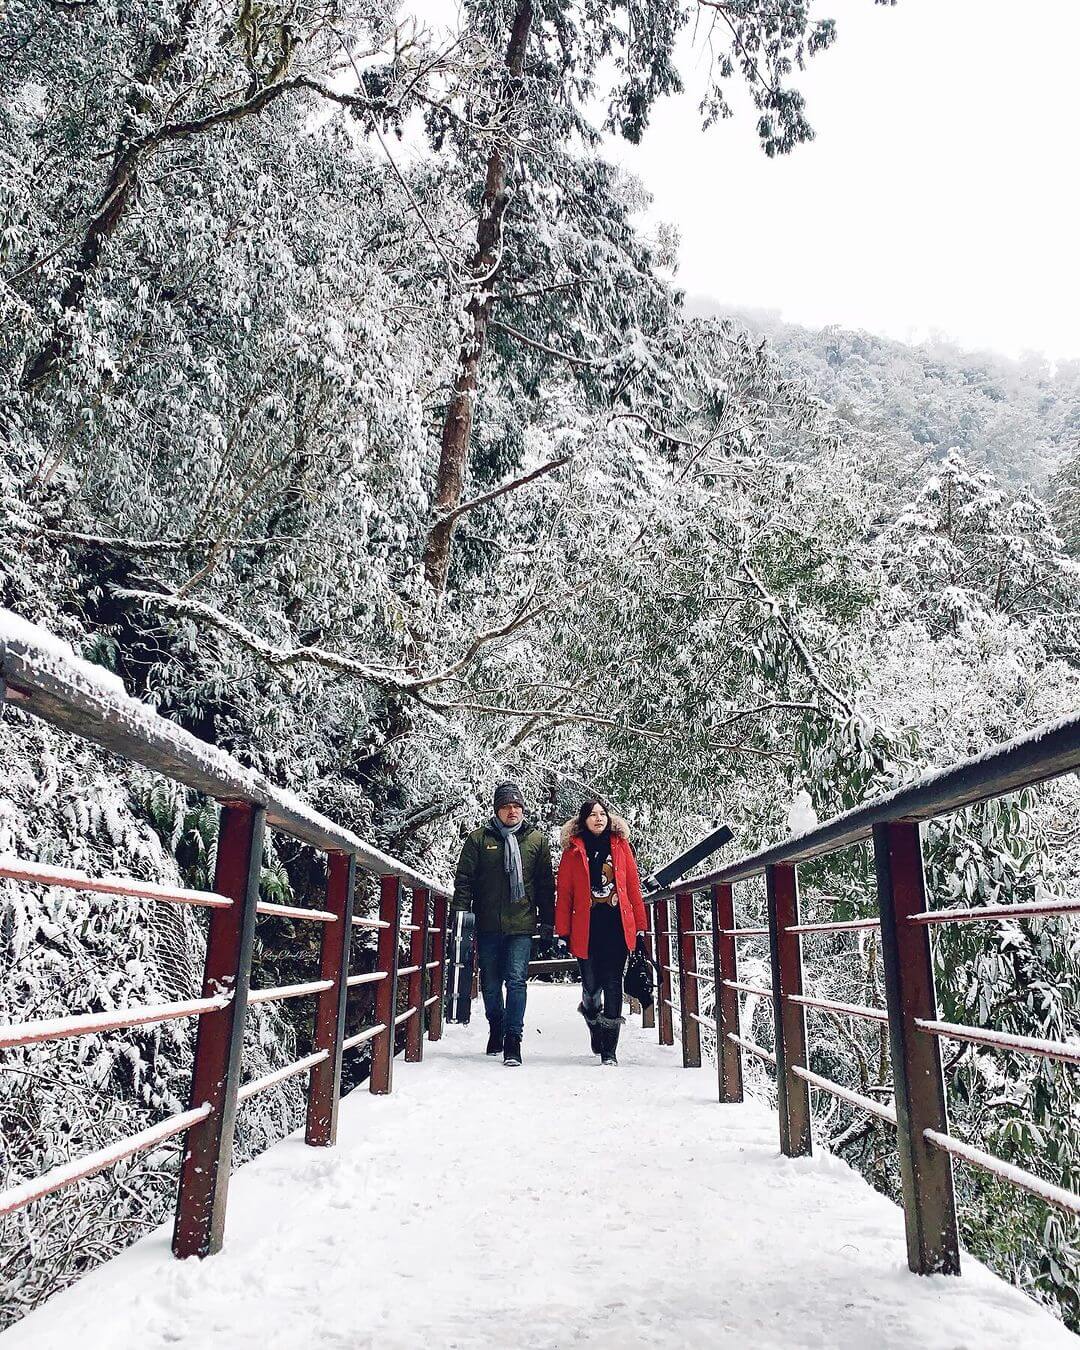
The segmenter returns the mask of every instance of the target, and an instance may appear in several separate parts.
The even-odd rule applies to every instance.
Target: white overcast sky
[[[902,0],[893,8],[876,7],[871,0],[821,0],[813,13],[836,18],[839,35],[833,49],[814,58],[801,82],[818,139],[783,158],[768,160],[757,146],[754,110],[740,103],[741,115],[702,134],[697,114],[703,57],[690,64],[687,95],[659,105],[642,148],[611,144],[608,151],[639,176],[654,195],[654,217],[677,225],[683,238],[678,282],[690,293],[724,303],[779,310],[786,319],[814,326],[836,323],[913,341],[938,331],[970,347],[988,347],[1013,355],[1035,349],[1053,357],[1080,357],[1080,275],[1078,219],[1080,4],[1075,0]]]

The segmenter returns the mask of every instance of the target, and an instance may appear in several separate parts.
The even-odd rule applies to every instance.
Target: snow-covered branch
[[[826,679],[803,639],[784,611],[784,607],[778,598],[770,593],[747,559],[743,558],[739,565],[747,580],[757,591],[761,599],[769,608],[773,616],[783,629],[806,672],[817,686],[832,699],[846,716],[850,717],[854,710],[851,702]]]
[[[451,510],[438,518],[439,523],[446,524],[469,512],[484,506],[570,463],[572,457],[569,453],[545,463],[526,474],[504,483],[489,491],[459,504]]]
[[[552,724],[570,723],[604,728],[639,739],[677,744],[685,743],[689,738],[685,729],[675,725],[648,727],[599,713],[539,707],[517,707],[463,700],[436,700],[418,694],[419,701],[431,709],[441,712],[470,712],[502,717],[544,720]],[[708,737],[706,742],[710,751],[723,751],[783,762],[791,759],[791,755],[746,744],[720,741]],[[701,744],[701,737],[694,736],[695,744]]]
[[[270,642],[219,610],[186,594],[130,588],[116,590],[117,596],[215,629],[274,668],[285,669],[307,665],[358,678],[398,696],[419,697],[421,691],[454,680],[464,672],[482,650],[513,635],[537,619],[572,599],[591,584],[591,580],[535,605],[531,594],[506,621],[473,636],[461,656],[438,671],[417,676],[403,670],[373,665],[323,647],[311,645],[283,647]]]
[[[354,676],[390,692],[407,692],[408,682],[399,673],[387,668],[375,666],[318,646],[280,647],[260,637],[245,626],[211,606],[186,595],[135,589],[117,589],[117,597],[136,602],[150,609],[162,610],[177,618],[186,619],[212,627],[276,669],[287,669],[302,665],[312,665],[341,674]]]
[[[40,531],[44,538],[137,555],[153,556],[165,553],[177,553],[218,547],[232,551],[309,543],[301,536],[281,535],[258,537],[231,537],[220,540],[208,538],[174,539],[170,538],[144,539],[88,533],[82,531],[48,528]]]
[[[590,369],[608,369],[612,363],[608,360],[597,361],[587,359],[553,347],[537,339],[532,338],[505,322],[492,319],[489,326],[500,330],[517,340],[534,349],[578,367]]]

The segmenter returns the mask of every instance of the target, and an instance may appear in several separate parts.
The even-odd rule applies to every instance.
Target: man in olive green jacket
[[[540,830],[524,822],[524,800],[516,783],[503,782],[495,788],[493,817],[469,835],[463,846],[455,876],[453,909],[474,912],[481,987],[490,1030],[486,1054],[503,1053],[504,1065],[520,1065],[528,964],[533,934],[539,924],[541,935],[551,937],[554,912],[554,881],[548,840]]]

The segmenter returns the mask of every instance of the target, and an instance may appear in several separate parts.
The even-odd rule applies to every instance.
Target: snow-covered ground
[[[165,1229],[142,1241],[0,1337],[0,1350],[121,1350],[360,1350],[364,1347],[608,1347],[619,1350],[701,1347],[827,1347],[831,1350],[946,1350],[1039,1347],[1075,1350],[1077,1343],[1055,1320],[968,1257],[962,1279],[916,1277],[907,1271],[901,1213],[835,1158],[788,1160],[778,1156],[776,1118],[757,1105],[718,1106],[713,1069],[682,1070],[677,1053],[628,1020],[617,1070],[603,1069],[589,1054],[573,988],[532,986],[521,1069],[482,1056],[485,1026],[450,1027],[422,1065],[395,1064],[395,1093],[382,1099],[359,1090],[343,1102],[338,1148],[309,1150],[297,1135],[242,1169],[232,1180],[225,1250],[206,1262],[172,1260]]]

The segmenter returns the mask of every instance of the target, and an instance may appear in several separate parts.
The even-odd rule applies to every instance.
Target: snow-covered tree
[[[1068,371],[1010,370],[938,352],[911,357],[851,335],[767,342],[727,318],[689,318],[655,244],[636,230],[642,189],[602,159],[591,121],[640,137],[655,100],[678,83],[673,44],[695,8],[718,26],[716,77],[750,83],[766,152],[787,150],[810,132],[791,78],[833,32],[800,4],[780,19],[768,3],[592,6],[475,2],[445,41],[377,4],[84,6],[7,3],[0,29],[0,510],[0,603],[45,624],[169,716],[307,796],[358,833],[443,875],[497,776],[519,774],[546,824],[565,817],[587,791],[611,796],[633,819],[645,867],[667,857],[726,817],[746,850],[782,834],[797,793],[824,816],[1076,706],[1077,610],[1067,485],[1056,511],[998,474],[1011,449],[1029,465],[1059,461],[1076,401]],[[0,807],[4,848],[61,861],[207,885],[216,843],[214,809],[8,712],[0,726],[9,777]],[[13,1018],[179,993],[200,963],[198,922],[167,916],[138,932],[115,905],[6,887],[0,912],[0,955]],[[27,1052],[3,1086],[7,1174],[24,1175],[162,1114],[182,1097],[190,1047],[177,1025],[69,1049]],[[928,843],[934,893],[986,900],[1075,885],[1079,871],[1076,793],[1061,785],[936,828]],[[1075,950],[1054,926],[1029,923],[977,947],[942,942],[942,995],[950,1013],[1046,1035],[1075,1034]],[[44,1206],[0,1230],[0,1247],[21,1309],[164,1214],[170,1180],[158,1157],[120,1196],[101,1182],[88,1231],[69,1205]],[[949,1066],[958,1113],[979,1137],[1031,1164],[1032,1119],[1055,1178],[1075,1168],[1072,1090],[1045,1071],[968,1052]],[[1039,1268],[1044,1212],[1013,1205],[996,1228],[999,1193],[968,1188],[965,1231],[979,1253],[1068,1305],[1076,1257],[1054,1229],[1052,1267]],[[806,903],[823,917],[871,911],[866,854],[806,870]],[[823,1022],[813,1038],[831,1076],[886,1092],[882,1043]],[[881,997],[877,947],[869,940],[814,949],[813,978],[860,1001]],[[879,1186],[894,1185],[894,1165],[877,1128],[840,1111],[824,1128]],[[263,862],[267,893],[318,896],[322,872],[309,850],[270,850]],[[253,1019],[252,1062],[281,1063],[309,1031],[290,1009]],[[268,926],[257,953],[269,983],[299,978],[310,953]],[[249,1117],[246,1149],[294,1118],[295,1083]],[[111,1101],[69,1138],[72,1100]],[[1034,393],[1047,399],[1053,435],[1032,440]],[[54,1255],[29,1271],[29,1242]],[[714,89],[705,117],[727,111]]]

